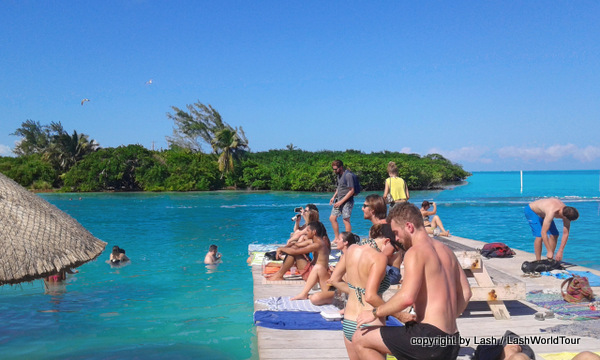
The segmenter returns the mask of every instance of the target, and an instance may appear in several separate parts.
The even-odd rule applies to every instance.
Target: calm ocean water
[[[209,193],[111,194],[51,194],[42,196],[74,217],[99,238],[109,243],[106,250],[96,261],[80,266],[78,274],[71,275],[63,289],[45,289],[42,281],[15,286],[0,286],[0,359],[40,358],[101,359],[142,358],[257,359],[255,331],[252,325],[252,287],[250,270],[246,263],[248,243],[284,242],[292,227],[290,219],[294,207],[316,202],[322,212],[328,230],[329,200],[331,194],[278,192],[215,192]],[[598,238],[597,231],[600,227],[600,175],[598,171],[565,172],[525,172],[522,193],[519,172],[492,172],[476,173],[463,185],[441,191],[411,191],[413,202],[418,203],[425,199],[436,201],[444,225],[455,235],[489,242],[502,241],[512,247],[533,252],[533,239],[523,215],[523,205],[539,197],[557,197],[580,210],[580,219],[573,223],[564,259],[600,270],[600,251],[590,251]],[[126,249],[133,263],[122,268],[112,268],[105,263],[114,244]],[[206,268],[202,262],[208,247],[212,243],[217,244],[225,262],[214,271]],[[368,234],[369,223],[364,220],[359,206],[355,206],[352,221],[355,232],[364,237]],[[356,199],[358,205],[364,200],[365,193]]]

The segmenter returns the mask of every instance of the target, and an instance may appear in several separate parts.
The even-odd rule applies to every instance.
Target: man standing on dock
[[[535,238],[534,245],[534,249],[536,260],[541,260],[542,242],[548,251],[546,255],[548,259],[562,260],[565,247],[569,236],[570,226],[570,222],[578,219],[579,215],[578,211],[573,207],[567,206],[561,201],[554,198],[537,200],[527,205],[524,210],[525,214]],[[554,254],[557,245],[557,241],[559,233],[554,222],[554,218],[563,219],[563,233],[559,250]]]
[[[330,205],[333,205],[333,208],[329,219],[330,219],[336,240],[339,235],[339,225],[337,219],[341,214],[346,232],[351,232],[351,226],[350,219],[354,203],[355,188],[354,177],[351,171],[344,169],[343,161],[339,160],[332,161],[332,168],[337,178],[337,188],[333,196],[330,201]]]
[[[440,242],[430,237],[425,229],[420,211],[412,203],[399,203],[392,208],[388,218],[397,239],[406,250],[404,261],[405,272],[402,286],[398,292],[384,304],[371,310],[363,311],[357,318],[357,330],[352,339],[360,359],[376,358],[382,354],[391,353],[398,358],[456,359],[461,346],[456,320],[466,307],[472,294],[465,274],[452,250]],[[360,327],[380,317],[391,315],[406,323],[404,327]],[[402,311],[413,305],[416,317]]]

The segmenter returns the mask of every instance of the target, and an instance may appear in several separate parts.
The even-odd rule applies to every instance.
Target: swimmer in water
[[[111,264],[118,264],[129,261],[129,259],[125,254],[125,250],[120,248],[119,247],[115,245],[110,255],[110,258],[108,262]]]
[[[217,246],[213,244],[214,245],[210,245],[209,250],[206,255],[204,261],[205,264],[208,265],[218,264],[222,262],[222,256],[218,251],[217,252],[218,248]]]

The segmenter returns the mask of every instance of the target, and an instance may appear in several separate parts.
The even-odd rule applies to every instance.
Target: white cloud
[[[529,160],[549,162],[554,162],[564,158],[571,157],[582,162],[590,162],[600,158],[600,147],[590,146],[582,148],[572,144],[568,144],[564,145],[554,145],[547,147],[518,147],[514,146],[504,147],[497,151],[499,158],[513,158],[525,160]]]
[[[403,153],[408,154],[412,153],[411,150],[411,148],[409,147],[403,147],[400,151],[400,153]]]
[[[428,154],[436,153],[441,155],[453,162],[460,162],[483,163],[487,164],[492,163],[492,159],[484,156],[488,151],[488,149],[484,147],[462,147],[462,148],[451,150],[444,150],[437,148],[433,148],[429,150]]]
[[[10,147],[6,145],[0,144],[0,156],[8,156],[13,155]]]

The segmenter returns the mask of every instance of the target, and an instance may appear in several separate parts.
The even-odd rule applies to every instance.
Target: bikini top
[[[388,274],[386,274],[381,282],[377,292],[380,296],[387,290],[388,290],[391,284]],[[362,298],[362,296],[366,294],[366,290],[364,288],[356,287],[350,283],[348,282],[348,286],[355,291],[356,296],[361,305],[365,306],[364,305]]]
[[[382,295],[390,287],[391,283],[387,273],[386,273],[378,289],[377,294]],[[363,299],[362,301],[362,296],[365,295],[366,291],[364,288],[356,287],[348,282],[348,287],[354,290],[358,300],[364,306]],[[381,252],[376,242],[372,239],[365,239],[360,241],[360,245],[368,245],[379,252]]]
[[[369,238],[370,239],[364,239],[358,244],[361,245],[368,245],[379,252],[381,252],[377,244],[374,240]]]

